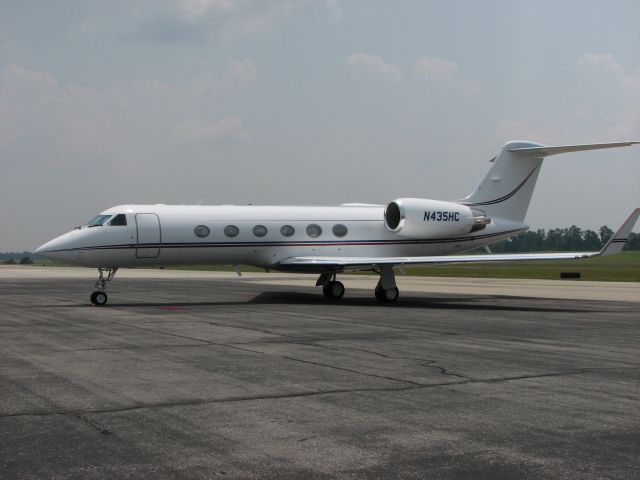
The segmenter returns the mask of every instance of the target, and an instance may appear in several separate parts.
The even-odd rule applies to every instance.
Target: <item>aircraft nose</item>
[[[48,242],[38,247],[34,252],[35,253],[41,255],[45,254],[49,249],[51,242]]]
[[[36,249],[34,253],[35,253],[51,260],[64,260],[68,255],[69,250],[73,245],[73,232],[69,232],[45,243]]]
[[[45,243],[36,249],[34,253],[43,254],[64,249],[65,248],[64,241],[62,241],[64,236],[57,237]]]

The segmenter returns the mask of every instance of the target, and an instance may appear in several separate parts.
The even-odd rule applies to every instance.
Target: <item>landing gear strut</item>
[[[379,272],[380,278],[374,292],[377,300],[382,303],[388,303],[395,302],[399,296],[399,290],[396,285],[395,276],[392,266],[385,266],[387,265],[381,267]]]
[[[93,292],[90,297],[91,303],[97,306],[102,306],[106,304],[108,297],[105,291],[107,287],[109,282],[113,279],[118,269],[117,267],[106,267],[108,268],[98,267],[99,277],[95,284],[96,291]]]
[[[324,297],[331,299],[338,299],[342,298],[345,292],[345,288],[343,284],[336,280],[336,273],[325,273],[321,274],[316,283],[316,286],[322,286]]]

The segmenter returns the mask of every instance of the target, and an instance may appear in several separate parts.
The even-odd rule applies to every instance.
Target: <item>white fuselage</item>
[[[300,256],[363,257],[424,256],[458,253],[500,241],[526,229],[525,224],[495,219],[481,231],[460,235],[417,238],[402,238],[385,227],[383,205],[350,205],[330,207],[302,206],[234,206],[122,205],[105,210],[101,215],[126,214],[126,225],[114,225],[85,226],[75,229],[43,245],[39,250],[55,260],[90,267],[132,267],[150,265],[201,264],[244,264],[269,269],[279,269],[278,263],[286,258]],[[237,236],[230,236],[234,232],[229,226],[237,227]]]

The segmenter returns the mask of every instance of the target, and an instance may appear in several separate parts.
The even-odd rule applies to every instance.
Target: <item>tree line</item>
[[[491,246],[491,250],[496,253],[551,251],[590,251],[599,250],[611,238],[614,233],[609,227],[603,226],[596,232],[592,230],[583,230],[573,224],[570,228],[539,229],[521,234]],[[624,250],[640,250],[640,234],[631,232]]]
[[[7,264],[14,264],[20,262],[24,264],[26,262],[25,258],[29,260],[37,260],[42,258],[28,251],[22,252],[0,252],[0,262]]]

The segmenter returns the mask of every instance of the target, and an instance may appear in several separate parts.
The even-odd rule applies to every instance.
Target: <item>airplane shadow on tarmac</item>
[[[178,311],[201,307],[245,306],[250,305],[311,305],[330,307],[358,307],[399,308],[487,311],[557,312],[576,313],[584,311],[594,312],[593,309],[560,308],[551,306],[537,305],[546,300],[536,298],[520,297],[486,296],[478,296],[468,297],[451,295],[435,297],[431,296],[401,296],[397,302],[389,304],[379,303],[373,298],[365,297],[350,297],[346,296],[338,300],[327,299],[317,293],[307,293],[296,291],[271,291],[260,293],[247,301],[238,301],[154,302],[130,302],[122,303],[114,299],[102,308],[159,308],[170,311]],[[95,307],[87,303],[69,305],[41,305],[49,308],[90,307]],[[513,301],[509,303],[503,303],[505,299]],[[562,301],[557,299],[554,303]]]

